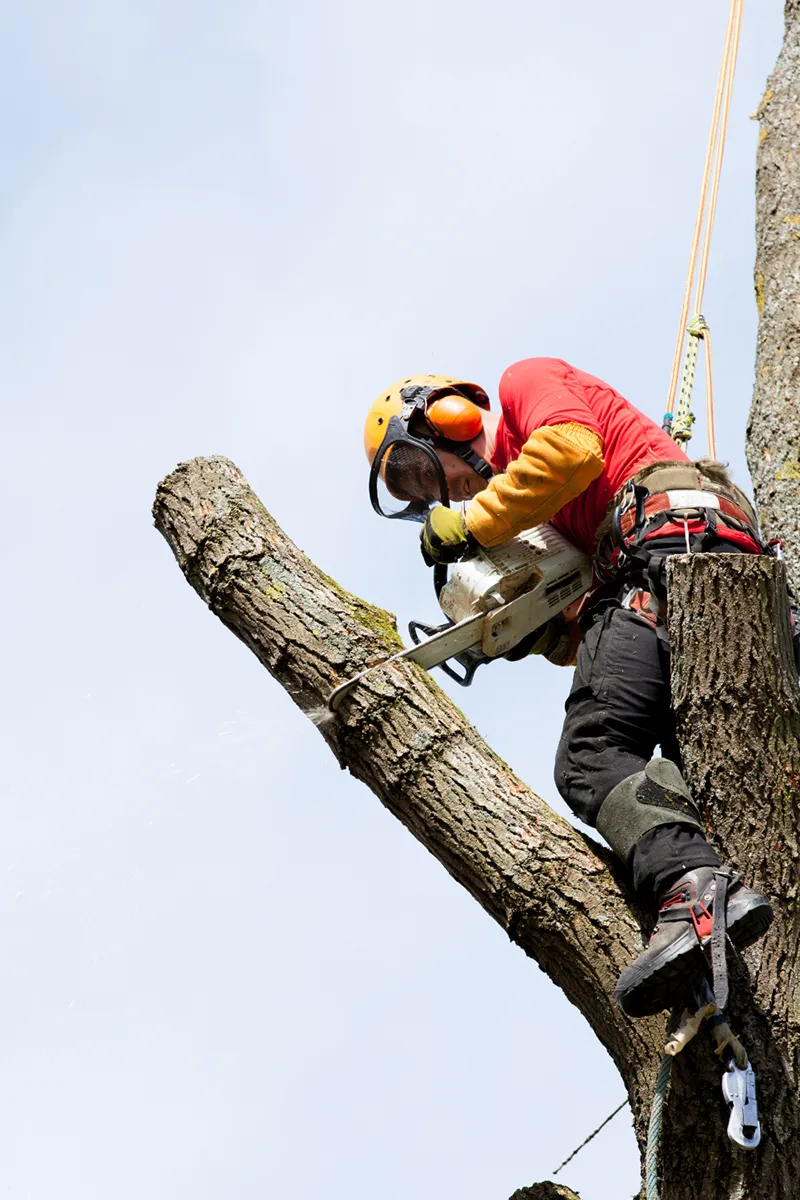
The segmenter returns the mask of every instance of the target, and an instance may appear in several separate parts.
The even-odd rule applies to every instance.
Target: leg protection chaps
[[[677,765],[667,758],[653,758],[642,771],[623,780],[612,789],[602,804],[597,819],[597,829],[624,863],[628,866],[635,845],[648,832],[661,826],[681,824],[704,832],[700,814]]]

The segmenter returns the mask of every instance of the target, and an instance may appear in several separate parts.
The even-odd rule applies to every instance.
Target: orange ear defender
[[[488,482],[494,474],[492,466],[473,450],[472,444],[484,428],[481,410],[489,410],[490,402],[486,392],[476,384],[441,375],[428,374],[412,376],[393,385],[380,395],[370,408],[364,428],[364,446],[370,464],[369,493],[372,506],[378,515],[395,519],[423,521],[434,499],[449,508],[447,477],[437,451],[445,450],[459,457],[482,479]],[[377,486],[382,479],[395,499],[414,497],[400,512],[386,511]],[[391,454],[391,469],[397,466],[399,491],[389,487],[385,472]],[[400,476],[404,474],[408,477],[405,486]]]
[[[425,416],[427,421],[439,436],[455,442],[469,442],[477,438],[483,427],[481,410],[474,402],[459,394],[451,393],[433,401],[427,408]]]

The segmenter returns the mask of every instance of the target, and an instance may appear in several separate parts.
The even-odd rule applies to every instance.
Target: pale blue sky
[[[3,827],[0,854],[0,1186],[18,1200],[218,1200],[292,1196],[292,1200],[505,1200],[515,1188],[544,1177],[622,1098],[615,1071],[578,1014],[360,784],[339,772],[313,726],[190,591],[149,519],[156,482],[181,459],[212,452],[233,458],[293,539],[342,584],[408,618],[437,619],[412,528],[382,525],[368,508],[361,433],[364,410],[386,383],[410,371],[451,371],[495,389],[506,365],[529,354],[555,354],[607,379],[656,418],[663,406],[727,4],[692,6],[456,0],[201,3],[33,2],[1,7],[2,337],[4,554]],[[753,237],[754,111],[779,45],[782,5],[747,11],[706,309],[715,336],[720,452],[745,480],[742,446],[754,356]],[[541,663],[493,665],[457,701],[507,761],[562,812],[550,774],[569,674]],[[589,1200],[615,1200],[635,1192],[639,1175],[629,1119],[623,1114],[560,1176]]]

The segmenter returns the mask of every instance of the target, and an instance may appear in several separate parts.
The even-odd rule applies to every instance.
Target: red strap
[[[759,554],[763,551],[756,541],[746,533],[725,526],[719,525],[714,534],[719,540],[728,541],[738,546],[745,553]],[[684,524],[668,523],[652,533],[645,535],[645,542],[668,536],[684,536],[686,531]],[[689,536],[704,532],[706,527],[703,521],[691,522],[687,522]]]
[[[702,902],[698,902],[690,907],[690,914],[698,938],[701,942],[712,935],[713,923],[713,917],[711,913]],[[701,913],[699,918],[695,912],[696,907],[700,909]]]

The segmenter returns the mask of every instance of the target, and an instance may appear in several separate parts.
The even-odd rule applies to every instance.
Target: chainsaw
[[[337,687],[328,698],[328,709],[334,713],[352,688],[374,671],[402,661],[413,662],[428,670],[438,666],[459,685],[470,686],[478,667],[510,654],[524,639],[542,627],[585,594],[591,586],[593,574],[592,560],[572,545],[550,524],[533,528],[493,549],[478,548],[475,555],[453,566],[448,578],[447,568],[437,569],[434,579],[438,601],[447,621],[438,627],[411,620],[408,632],[414,645],[369,668]]]

